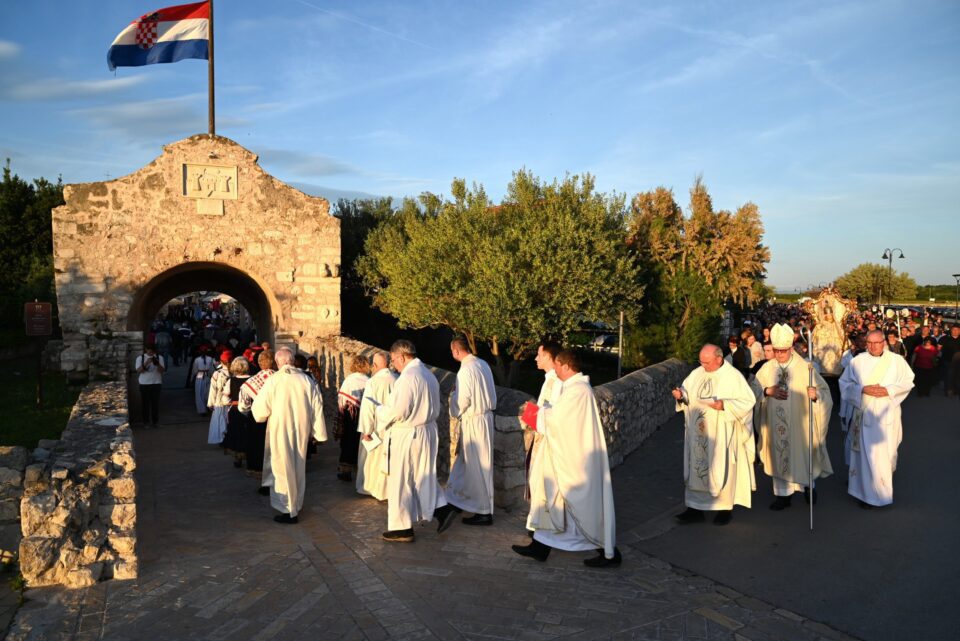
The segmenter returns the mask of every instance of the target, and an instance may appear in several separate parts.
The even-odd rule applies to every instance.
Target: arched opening
[[[192,262],[182,264],[158,274],[136,292],[130,306],[126,326],[128,331],[142,332],[145,338],[159,312],[173,300],[182,295],[204,291],[226,294],[237,302],[252,319],[259,341],[268,341],[273,345],[281,311],[278,303],[271,293],[250,275],[240,270],[220,263],[210,262]],[[128,395],[132,422],[140,422],[140,395],[137,376],[133,371],[133,359],[141,353],[137,351],[131,355]],[[164,376],[164,388],[173,382],[171,369],[170,376]],[[184,364],[183,377],[188,373],[189,365]]]
[[[238,301],[251,315],[262,340],[273,342],[278,319],[280,313],[278,303],[269,292],[247,273],[224,264],[212,262],[192,262],[182,264],[157,275],[136,293],[130,307],[127,318],[127,331],[146,331],[160,309],[172,299],[182,294],[202,290],[221,292],[229,295]]]

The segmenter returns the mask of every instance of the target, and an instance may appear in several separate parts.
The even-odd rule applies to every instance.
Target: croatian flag
[[[170,63],[189,58],[208,59],[208,42],[210,9],[208,1],[164,8],[143,16],[132,23],[118,35],[109,49],[107,59],[110,71],[119,66],[139,66],[158,63]]]

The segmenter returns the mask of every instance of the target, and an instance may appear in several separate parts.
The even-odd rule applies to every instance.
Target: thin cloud
[[[324,176],[354,174],[359,173],[357,169],[346,163],[327,156],[282,149],[265,148],[258,151],[261,163],[275,166],[283,169],[291,174],[305,176]]]
[[[422,42],[407,37],[402,35],[362,21],[347,14],[330,10],[302,0],[295,0],[301,4],[338,19],[352,23],[374,32],[382,34],[401,41],[405,42],[430,50],[436,50],[436,48]]]
[[[52,78],[14,85],[6,89],[2,94],[5,99],[16,101],[34,101],[57,100],[69,98],[79,98],[94,97],[112,94],[139,85],[146,79],[143,75],[102,80],[80,81],[67,81],[60,79]]]
[[[179,139],[207,130],[207,116],[205,108],[206,94],[190,94],[173,98],[121,103],[89,108],[73,110],[67,113],[81,117],[101,128],[118,132],[133,140],[144,142],[160,139],[165,141]],[[244,120],[220,116],[217,120],[218,129],[243,126],[250,124]]]
[[[21,48],[17,43],[5,40],[0,40],[0,60],[7,59],[11,59],[16,57],[19,55]]]

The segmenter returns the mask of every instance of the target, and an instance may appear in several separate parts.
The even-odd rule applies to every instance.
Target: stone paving
[[[493,527],[473,528],[458,523],[438,537],[435,522],[416,529],[415,543],[387,543],[378,538],[386,523],[386,505],[358,495],[334,477],[337,446],[328,442],[308,465],[305,507],[297,526],[275,525],[267,498],[255,494],[255,483],[212,446],[205,445],[206,423],[169,423],[157,430],[137,431],[140,577],[136,580],[107,582],[85,589],[46,588],[29,590],[6,641],[69,640],[197,640],[264,641],[270,639],[635,639],[639,640],[708,639],[811,641],[852,639],[844,634],[641,553],[633,545],[667,520],[669,511],[640,523],[622,515],[630,530],[617,532],[625,564],[614,570],[593,570],[581,565],[587,554],[554,552],[544,564],[514,555],[509,545],[528,541],[523,531],[524,513],[497,513]],[[633,479],[629,459],[613,473],[618,505],[628,506]],[[164,390],[166,403],[190,403],[185,393]]]

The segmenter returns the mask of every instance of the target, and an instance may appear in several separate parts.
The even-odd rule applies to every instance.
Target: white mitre
[[[785,324],[778,323],[774,325],[771,331],[771,342],[774,349],[789,349],[793,347],[795,333],[793,328]]]

